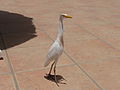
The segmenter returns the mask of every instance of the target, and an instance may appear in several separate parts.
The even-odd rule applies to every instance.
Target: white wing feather
[[[51,61],[58,59],[61,54],[62,54],[63,50],[63,48],[58,41],[55,41],[50,48],[48,52],[46,61],[44,65],[45,67],[48,66]]]

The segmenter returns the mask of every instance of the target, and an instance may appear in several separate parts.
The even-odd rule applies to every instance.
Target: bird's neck
[[[63,18],[61,16],[59,19],[59,28],[57,36],[57,40],[60,41],[64,46],[63,37],[64,28],[63,25]]]

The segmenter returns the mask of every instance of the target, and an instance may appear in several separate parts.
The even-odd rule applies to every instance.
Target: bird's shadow
[[[63,76],[59,75],[56,75],[57,83],[55,80],[55,75],[49,74],[51,75],[47,74],[43,77],[46,79],[50,81],[54,82],[58,84],[68,84],[62,81],[66,81],[66,80]]]

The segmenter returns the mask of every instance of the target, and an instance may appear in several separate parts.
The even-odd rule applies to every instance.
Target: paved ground
[[[0,41],[0,45],[3,50],[4,60],[0,60],[0,90],[120,90],[120,0],[108,0],[110,1],[104,0],[0,0],[0,32],[2,33]],[[55,83],[44,78],[44,76],[48,71],[50,67],[44,68],[43,66],[47,52],[51,44],[55,38],[58,26],[58,18],[60,13],[67,13],[73,16],[73,19],[69,19],[64,21],[65,27],[64,39],[65,43],[65,52],[62,56],[57,66],[57,73],[65,78],[68,81],[63,81],[67,84],[60,84],[59,88]]]

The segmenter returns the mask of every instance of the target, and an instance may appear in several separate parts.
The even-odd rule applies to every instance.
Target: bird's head
[[[63,18],[72,18],[72,16],[70,16],[67,14],[61,14],[60,16]]]

